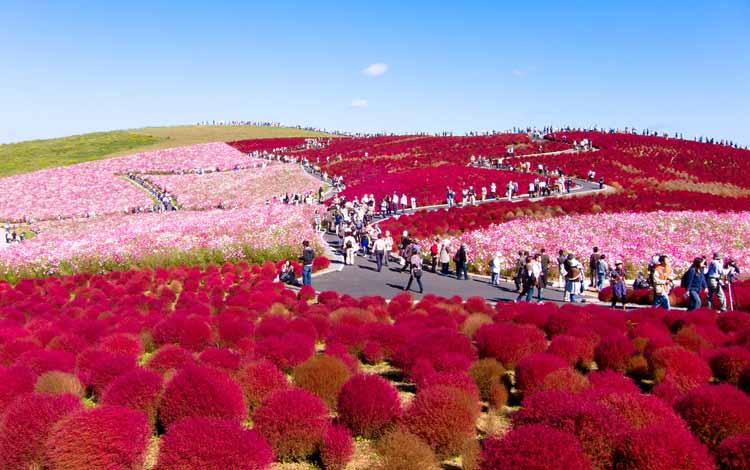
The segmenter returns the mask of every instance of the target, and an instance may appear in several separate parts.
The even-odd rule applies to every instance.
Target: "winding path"
[[[401,273],[399,263],[392,261],[389,267],[384,266],[381,272],[377,272],[376,262],[368,257],[356,256],[354,266],[344,266],[337,236],[326,233],[324,238],[329,248],[326,254],[331,261],[331,268],[313,276],[313,287],[318,291],[333,290],[355,296],[381,296],[390,298],[402,291],[409,279],[408,273]],[[468,281],[458,280],[453,276],[445,276],[428,272],[426,264],[422,280],[424,287],[424,294],[433,294],[446,297],[459,295],[465,298],[479,296],[491,302],[511,301],[517,298],[514,282],[502,279],[499,286],[490,285],[488,276],[474,275],[470,274]],[[535,201],[549,198],[566,197],[613,190],[609,185],[600,190],[598,184],[579,179],[574,179],[577,187],[566,194],[534,198]],[[548,288],[543,291],[542,301],[563,302],[563,293],[561,288]],[[447,208],[447,204],[417,208],[417,211],[435,211]],[[413,283],[412,294],[417,298],[421,298],[423,294],[417,293],[418,286]],[[491,204],[497,201],[506,201],[504,199],[481,201],[478,204]],[[528,194],[513,199],[513,203],[528,199]],[[592,291],[587,297],[590,301],[595,299],[595,295]],[[387,219],[380,219],[377,224]]]

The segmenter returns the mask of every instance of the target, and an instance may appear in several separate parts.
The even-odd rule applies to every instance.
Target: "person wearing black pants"
[[[414,253],[410,259],[410,276],[407,284],[404,290],[409,291],[412,283],[415,278],[419,288],[419,294],[423,293],[423,287],[421,279],[422,275],[422,261],[421,257],[418,253]]]

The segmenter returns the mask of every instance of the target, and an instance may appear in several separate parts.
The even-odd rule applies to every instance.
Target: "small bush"
[[[480,411],[479,403],[467,394],[453,387],[437,385],[419,392],[404,413],[402,423],[406,430],[425,440],[440,458],[445,458],[460,454],[466,439],[475,438],[475,423]]]
[[[677,387],[680,392],[686,392],[698,386],[709,383],[711,376],[711,370],[706,363],[696,353],[677,346],[660,348],[652,353],[649,359],[651,374],[655,381],[659,382],[668,381]]]
[[[36,374],[40,375],[48,371],[57,370],[65,372],[72,372],[75,364],[75,356],[68,352],[57,350],[52,350],[34,349],[21,354],[15,362],[15,366],[22,366],[26,367]]]
[[[716,455],[717,461],[721,470],[745,470],[750,468],[750,434],[746,434],[725,439],[718,447],[716,451]]]
[[[491,437],[485,440],[480,470],[516,469],[555,470],[559,469],[574,470],[589,470],[591,465],[579,442],[574,435],[543,425],[526,425],[515,428],[502,439]]]
[[[80,398],[85,395],[85,390],[79,379],[74,375],[69,373],[58,371],[50,371],[43,374],[37,379],[34,390],[38,393],[43,393],[59,395],[70,394]]]
[[[500,362],[493,358],[486,358],[475,361],[471,366],[468,373],[475,382],[479,390],[480,396],[483,401],[490,402],[492,395],[493,387],[501,385],[506,372]]]
[[[349,380],[351,373],[348,367],[338,358],[326,355],[320,355],[309,359],[295,368],[293,374],[293,379],[296,385],[316,395],[324,401],[330,410],[335,410],[339,392],[345,383]]]
[[[516,369],[516,387],[522,391],[525,395],[531,394],[540,389],[547,375],[558,370],[568,368],[566,361],[559,357],[551,354],[543,353],[536,353],[527,356],[520,360]]]
[[[675,427],[668,424],[657,424],[634,430],[628,433],[621,441],[614,454],[614,468],[625,470],[641,470],[645,469],[654,470],[715,470],[714,463],[706,448],[691,435],[688,431],[681,427]]]
[[[603,338],[595,349],[594,356],[596,364],[600,370],[608,369],[623,372],[627,369],[629,359],[636,353],[636,349],[631,340],[624,336],[618,335],[614,335]]]
[[[90,349],[81,353],[78,358],[77,371],[78,376],[84,385],[91,388],[95,396],[100,398],[104,390],[114,379],[136,367],[135,357],[121,354],[111,353],[107,351]]]
[[[30,393],[33,391],[36,377],[28,368],[22,367],[18,367],[4,368],[0,366],[0,414],[19,394]]]
[[[675,410],[682,416],[689,426],[693,434],[712,449],[716,449],[723,439],[742,434],[750,433],[750,398],[733,386],[726,384],[714,385],[705,385],[690,392],[675,404]]]
[[[285,389],[289,387],[289,382],[283,372],[271,362],[263,360],[249,364],[234,376],[244,392],[245,399],[250,411],[255,409],[270,395],[276,391]]]
[[[376,468],[379,470],[412,470],[416,469],[425,470],[438,470],[438,460],[430,446],[417,436],[401,429],[396,429],[381,437],[381,438],[376,444],[376,449],[381,458],[381,462]]]
[[[214,418],[188,417],[173,424],[161,440],[158,461],[155,470],[224,470],[231,469],[264,470],[274,461],[273,452],[268,442],[254,430],[244,429],[239,423]]]
[[[161,374],[164,374],[168,371],[174,369],[181,369],[191,364],[195,363],[192,353],[177,345],[170,344],[161,347],[151,356],[146,366],[149,369],[156,371]]]
[[[173,423],[185,417],[196,416],[217,418],[242,422],[247,418],[247,411],[242,390],[238,384],[222,371],[203,366],[191,365],[176,374],[174,378],[167,384],[159,409],[160,422],[167,428]]]
[[[312,455],[320,447],[330,422],[327,407],[318,397],[304,390],[296,388],[275,392],[263,402],[261,406],[254,411],[253,420],[255,429],[270,442],[278,458],[282,460],[295,460],[304,459]]]
[[[274,363],[281,369],[286,372],[290,371],[295,367],[312,357],[315,352],[315,337],[304,334],[296,333],[292,332],[281,336],[268,336],[258,340],[256,344],[256,349],[257,353]]]
[[[26,394],[18,397],[7,409],[0,423],[0,468],[9,469],[44,468],[46,464],[44,456],[44,446],[47,438],[54,424],[67,415],[79,410],[82,406],[76,396],[67,395]]]
[[[342,388],[338,398],[337,407],[340,419],[353,431],[356,436],[362,436],[366,438],[375,438],[394,424],[401,414],[401,406],[396,388],[389,382],[380,376],[369,374],[359,374],[350,378]]]
[[[47,442],[46,457],[51,470],[115,469],[124,469],[139,468],[143,465],[146,449],[151,433],[147,418],[142,412],[114,406],[102,406],[72,414],[57,422]]]
[[[557,390],[574,393],[578,393],[586,389],[590,386],[588,379],[583,375],[576,371],[570,368],[564,368],[553,371],[545,376],[538,390]]]
[[[201,352],[198,358],[201,363],[211,367],[223,370],[229,373],[232,373],[238,370],[242,359],[240,354],[229,349],[210,347]]]
[[[467,440],[461,453],[461,470],[479,470],[482,449],[478,440],[473,438]]]
[[[543,332],[531,325],[517,325],[509,323],[500,323],[484,325],[476,332],[475,339],[481,356],[494,358],[501,362],[506,369],[514,369],[518,361],[529,354],[544,351],[548,346]]]
[[[648,395],[613,392],[597,396],[596,400],[622,417],[628,424],[632,428],[639,429],[656,424],[663,424],[670,425],[674,427],[685,427],[684,422],[672,409],[659,399],[653,396]]]
[[[731,346],[729,347],[720,348],[713,353],[711,358],[709,364],[714,376],[719,380],[728,382],[734,385],[738,384],[741,371],[745,368],[750,366],[750,349],[738,346]]]
[[[354,442],[351,433],[346,427],[338,425],[331,425],[327,430],[324,437],[321,452],[321,459],[325,470],[343,470],[354,455]]]
[[[609,370],[597,371],[591,373],[587,376],[593,388],[602,391],[607,391],[605,390],[638,394],[640,391],[636,384],[629,378],[619,373]]]
[[[551,354],[556,355],[566,360],[570,366],[586,368],[594,361],[594,347],[591,342],[584,338],[568,335],[560,335],[553,338],[548,348],[547,352]]]
[[[155,372],[140,368],[136,368],[124,374],[113,381],[104,392],[101,400],[101,404],[116,405],[142,411],[149,417],[150,424],[154,426],[156,422],[157,406],[163,390],[163,381],[161,375]]]

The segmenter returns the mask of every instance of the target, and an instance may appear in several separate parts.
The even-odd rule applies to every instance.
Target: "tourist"
[[[597,291],[601,291],[605,286],[605,279],[608,273],[609,267],[606,261],[606,255],[601,254],[599,258],[598,262],[596,266],[596,287]]]
[[[528,252],[518,251],[518,257],[515,264],[514,273],[514,280],[516,292],[520,292],[522,287],[522,281],[523,273],[526,262],[525,260],[528,255]]]
[[[411,246],[413,242],[409,237],[408,231],[403,231],[402,237],[400,245],[400,255],[404,262],[404,266],[402,267],[401,272],[406,272],[409,268],[409,262],[411,254]]]
[[[709,288],[704,274],[705,264],[705,260],[700,257],[694,258],[694,260],[692,265],[684,275],[681,281],[681,286],[686,289],[685,297],[688,298],[689,302],[688,309],[689,311],[701,308],[702,304],[700,295],[703,290]]]
[[[402,212],[406,211],[408,207],[409,201],[405,193],[402,193],[400,203],[402,210]]]
[[[491,183],[490,194],[490,198],[494,200],[497,196],[497,186],[495,182],[493,182]]]
[[[671,292],[673,280],[673,272],[668,257],[664,255],[660,255],[658,260],[659,264],[654,268],[654,306],[663,308],[667,310],[671,309],[670,305],[669,294]]]
[[[315,251],[310,245],[309,241],[306,240],[302,242],[303,248],[303,252],[300,258],[303,264],[302,279],[303,277],[303,285],[311,285],[311,277],[313,264],[315,257]]]
[[[465,244],[461,243],[459,250],[457,251],[454,259],[456,266],[456,276],[457,280],[461,280],[463,275],[463,280],[468,280],[468,268],[467,264],[468,260]]]
[[[417,204],[416,199],[413,195],[410,199],[410,202],[412,211],[416,211],[417,207]]]
[[[374,249],[377,266],[377,271],[381,272],[382,267],[386,252],[385,253],[386,244],[385,239],[380,235],[378,235],[376,241],[374,242],[373,249]]]
[[[321,215],[319,210],[316,210],[314,216],[315,230],[319,232],[322,231],[322,220]]]
[[[534,271],[533,260],[532,256],[527,256],[523,259],[524,263],[520,275],[522,285],[522,289],[521,291],[515,300],[517,302],[521,300],[525,297],[525,302],[530,302],[533,295],[533,290],[536,284],[536,279]]]
[[[599,252],[599,248],[595,246],[592,253],[589,258],[589,277],[592,281],[597,279],[597,269],[599,262],[601,254]],[[596,283],[592,287],[596,288]]]
[[[584,280],[582,264],[578,261],[572,253],[569,253],[563,266],[565,273],[565,290],[571,303],[576,303],[576,297],[582,293]]]
[[[615,262],[615,267],[610,274],[610,285],[612,288],[612,294],[611,307],[616,308],[617,302],[621,302],[623,306],[623,311],[626,307],[627,288],[626,285],[626,273],[623,266],[623,262],[619,260]]]
[[[444,239],[440,245],[439,260],[441,264],[441,275],[449,275],[449,267],[451,258],[450,249],[450,243],[448,239]]]
[[[438,237],[435,237],[430,247],[431,263],[431,272],[436,273],[437,266],[439,255],[439,247],[440,241]]]
[[[719,312],[725,312],[727,308],[725,295],[722,288],[723,284],[722,279],[729,271],[723,267],[723,256],[719,253],[714,253],[712,262],[708,266],[706,274],[708,287],[707,305],[712,308],[713,306],[713,299],[715,295],[719,302]]]
[[[297,279],[295,274],[294,269],[290,261],[287,259],[280,269],[279,277],[279,281],[283,283],[298,287],[301,285]]]
[[[345,265],[354,265],[354,257],[357,250],[356,246],[357,244],[356,240],[349,229],[345,232],[345,236],[343,240],[343,244],[345,252]]]
[[[567,257],[564,250],[560,249],[558,252],[557,262],[558,268],[558,284],[560,288],[564,287],[564,264],[567,259]]]
[[[419,287],[419,294],[423,293],[423,286],[421,281],[422,273],[422,260],[418,249],[413,252],[410,258],[409,262],[410,268],[410,276],[407,284],[404,290],[409,291],[411,287],[412,281],[416,279],[416,281]]]
[[[647,277],[641,272],[639,272],[636,276],[636,277],[633,284],[633,288],[634,290],[643,289],[649,289],[650,287]]]
[[[392,237],[390,231],[386,230],[385,234],[384,243],[385,254],[384,258],[383,263],[386,267],[389,265],[389,258],[392,252],[394,242]]]
[[[502,264],[501,252],[496,252],[495,257],[490,261],[491,279],[491,284],[495,286],[499,286],[499,280]]]
[[[544,249],[542,247],[540,253],[536,254],[533,261],[534,265],[535,276],[537,281],[536,285],[537,289],[537,299],[540,303],[543,299],[543,291],[546,287],[547,283],[547,275],[549,264],[549,258],[546,254]]]

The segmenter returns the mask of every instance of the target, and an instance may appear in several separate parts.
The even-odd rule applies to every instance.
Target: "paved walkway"
[[[338,239],[334,234],[325,234],[324,239],[330,247],[326,254],[332,262],[331,268],[314,276],[313,285],[317,291],[333,290],[355,296],[373,296],[377,295],[390,298],[402,291],[409,279],[408,273],[401,273],[398,261],[391,261],[390,266],[382,268],[381,272],[377,272],[377,266],[374,258],[356,256],[354,265],[344,266]],[[491,302],[508,301],[515,300],[518,295],[513,282],[502,280],[499,286],[490,285],[488,276],[469,275],[469,280],[457,280],[454,275],[446,276],[429,272],[426,265],[422,279],[425,294],[430,293],[446,297],[457,295],[464,297],[480,296]],[[597,192],[612,191],[611,187],[606,186],[601,191],[598,184],[582,180],[575,180],[577,187],[569,193],[537,198],[533,201],[551,198],[571,196]],[[563,302],[562,288],[548,288],[543,291],[542,301]],[[447,204],[417,208],[417,211],[434,211],[446,208]],[[416,298],[421,298],[415,281],[410,289]],[[478,201],[478,204],[490,204],[508,199]],[[512,199],[514,203],[528,199],[528,195]],[[591,292],[588,300],[594,300],[595,294]],[[377,224],[387,219],[380,219]],[[536,301],[536,290],[533,297]],[[415,211],[408,210],[407,214]]]

